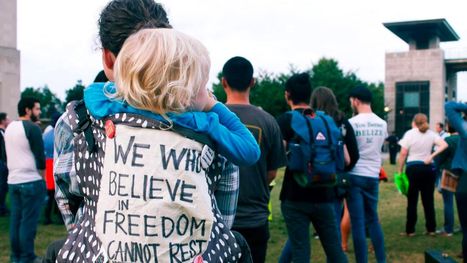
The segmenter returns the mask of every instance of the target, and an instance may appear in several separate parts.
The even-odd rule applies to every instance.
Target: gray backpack
[[[240,249],[233,234],[224,223],[217,209],[213,191],[220,178],[218,160],[215,159],[209,167],[203,167],[200,154],[208,147],[215,149],[214,145],[207,136],[179,127],[168,127],[166,123],[138,115],[123,113],[109,116],[102,120],[96,120],[90,117],[83,102],[69,104],[67,108],[68,117],[75,133],[74,142],[75,166],[78,182],[84,197],[83,216],[74,230],[70,232],[66,242],[56,259],[60,262],[237,262],[241,256]]]

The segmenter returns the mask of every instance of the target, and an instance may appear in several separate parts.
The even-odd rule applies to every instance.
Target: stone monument
[[[20,95],[20,53],[17,49],[17,0],[0,0],[0,79],[0,112],[7,112],[11,119],[17,116],[17,105]]]
[[[440,42],[459,40],[459,36],[445,19],[428,20],[384,23],[384,26],[408,44],[410,50],[403,52],[387,52],[385,58],[385,104],[390,110],[387,116],[389,133],[394,131],[400,136],[407,130],[411,128],[411,122],[414,115],[418,113],[427,114],[432,130],[437,122],[445,122],[444,105],[447,100],[457,99],[457,72],[467,70],[467,59],[457,58],[446,59],[444,50],[440,48]]]

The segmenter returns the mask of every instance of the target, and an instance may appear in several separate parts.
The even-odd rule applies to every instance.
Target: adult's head
[[[344,117],[343,113],[339,110],[337,101],[335,96],[331,89],[324,87],[319,87],[314,89],[311,95],[311,99],[310,103],[311,107],[315,110],[319,110],[324,112],[331,116],[336,122],[341,122],[343,117]]]
[[[222,83],[227,93],[234,91],[235,92],[247,92],[254,84],[254,80],[253,76],[254,70],[252,65],[250,61],[243,57],[237,56],[231,58],[224,64],[222,72]]]
[[[457,131],[447,120],[446,125],[446,129],[448,132],[448,133],[452,134],[457,133]]]
[[[26,120],[31,120],[29,121],[35,122],[39,120],[39,117],[41,113],[40,104],[39,100],[35,98],[27,97],[23,97],[25,98],[21,98],[18,104],[18,116]]]
[[[202,91],[205,96],[210,66],[210,61],[208,51],[201,42],[187,35],[172,29],[143,29],[129,37],[125,43],[115,63],[115,81],[117,88],[116,97],[124,100],[133,107],[151,111],[162,115],[168,112],[182,112],[192,108],[199,110],[203,109],[204,105],[198,105],[198,100]]]
[[[98,22],[99,30],[99,36],[103,51],[102,56],[105,73],[109,80],[114,80],[113,74],[113,70],[115,59],[119,53],[126,39],[132,34],[142,29],[149,28],[171,28],[166,12],[162,6],[152,0],[112,0],[102,11]]]
[[[7,113],[1,112],[0,113],[0,128],[5,129],[6,129],[6,128],[9,124],[10,123],[10,119],[8,117]]]
[[[371,112],[372,94],[370,90],[366,87],[362,86],[358,86],[351,90],[349,94],[350,105],[355,113],[370,112]]]
[[[435,129],[437,133],[441,133],[444,129],[444,124],[440,122],[437,122],[435,126]]]
[[[417,128],[418,128],[421,133],[425,133],[429,128],[428,119],[426,115],[422,113],[417,113],[413,118],[413,126]]]
[[[286,82],[285,87],[285,98],[290,107],[298,106],[302,106],[309,105],[310,101],[311,91],[311,86],[310,77],[308,73],[298,73],[300,74],[295,74],[289,78]]]

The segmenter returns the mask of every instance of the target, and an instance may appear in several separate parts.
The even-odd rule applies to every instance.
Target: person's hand
[[[424,161],[425,165],[426,163],[427,165],[432,163],[433,162],[433,158],[431,155],[425,159]]]
[[[212,93],[213,92],[208,91],[208,98],[206,99],[206,103],[203,109],[204,112],[207,112],[211,110],[217,102],[217,101]]]
[[[214,96],[211,92],[206,89],[208,88],[200,88],[200,89],[195,99],[194,98],[193,106],[195,110],[207,112],[211,110],[212,108],[217,102]]]

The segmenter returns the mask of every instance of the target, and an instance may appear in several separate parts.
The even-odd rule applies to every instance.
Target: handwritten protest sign
[[[105,156],[96,215],[96,233],[102,243],[101,252],[112,262],[186,262],[203,253],[206,249],[213,223],[212,206],[204,171],[201,169],[200,156],[202,145],[172,132],[148,129],[134,128],[123,125],[117,125],[115,138],[106,140]]]

